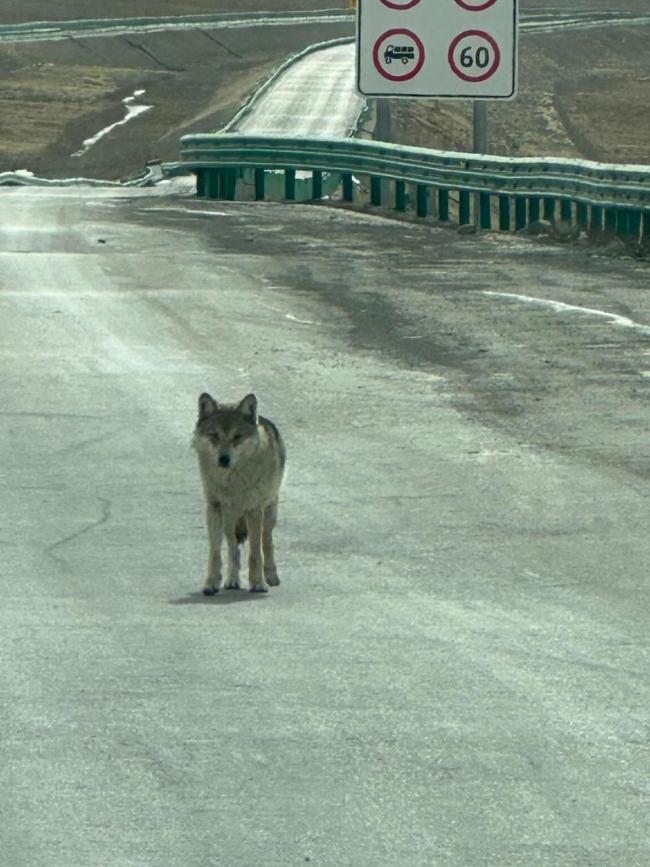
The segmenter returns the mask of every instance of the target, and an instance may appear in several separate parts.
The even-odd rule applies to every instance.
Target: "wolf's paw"
[[[260,593],[264,593],[268,592],[268,585],[263,580],[262,582],[254,583],[250,585],[250,592]]]
[[[224,586],[224,589],[229,590],[240,590],[240,584],[239,579],[229,579]]]
[[[218,593],[218,587],[214,586],[207,586],[207,585],[203,587],[202,592],[204,596],[212,596]]]
[[[276,571],[272,571],[274,572],[265,575],[266,582],[271,586],[278,586],[280,583],[280,579]]]

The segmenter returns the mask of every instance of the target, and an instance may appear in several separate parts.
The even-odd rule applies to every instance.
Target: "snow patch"
[[[132,95],[127,97],[122,100],[122,104],[126,107],[126,114],[122,119],[104,128],[90,138],[84,140],[81,148],[77,151],[71,154],[72,157],[83,157],[87,151],[101,139],[117,127],[125,124],[134,118],[154,107],[153,106],[134,102],[136,99],[144,95],[145,90],[136,90]]]

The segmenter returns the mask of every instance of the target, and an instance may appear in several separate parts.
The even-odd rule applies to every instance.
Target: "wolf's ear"
[[[257,424],[257,400],[255,394],[249,394],[238,404],[237,409],[247,420],[254,424]]]
[[[199,419],[204,418],[218,410],[218,403],[207,393],[202,393],[199,398],[198,405]]]

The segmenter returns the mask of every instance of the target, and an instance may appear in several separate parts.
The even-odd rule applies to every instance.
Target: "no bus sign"
[[[509,99],[515,96],[517,57],[517,0],[357,0],[357,84],[359,92],[367,96],[417,96],[443,98]]]

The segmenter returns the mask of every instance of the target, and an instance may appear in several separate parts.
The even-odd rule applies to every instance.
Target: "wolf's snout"
[[[221,454],[218,460],[219,466],[226,468],[230,466],[231,460],[229,454]]]

